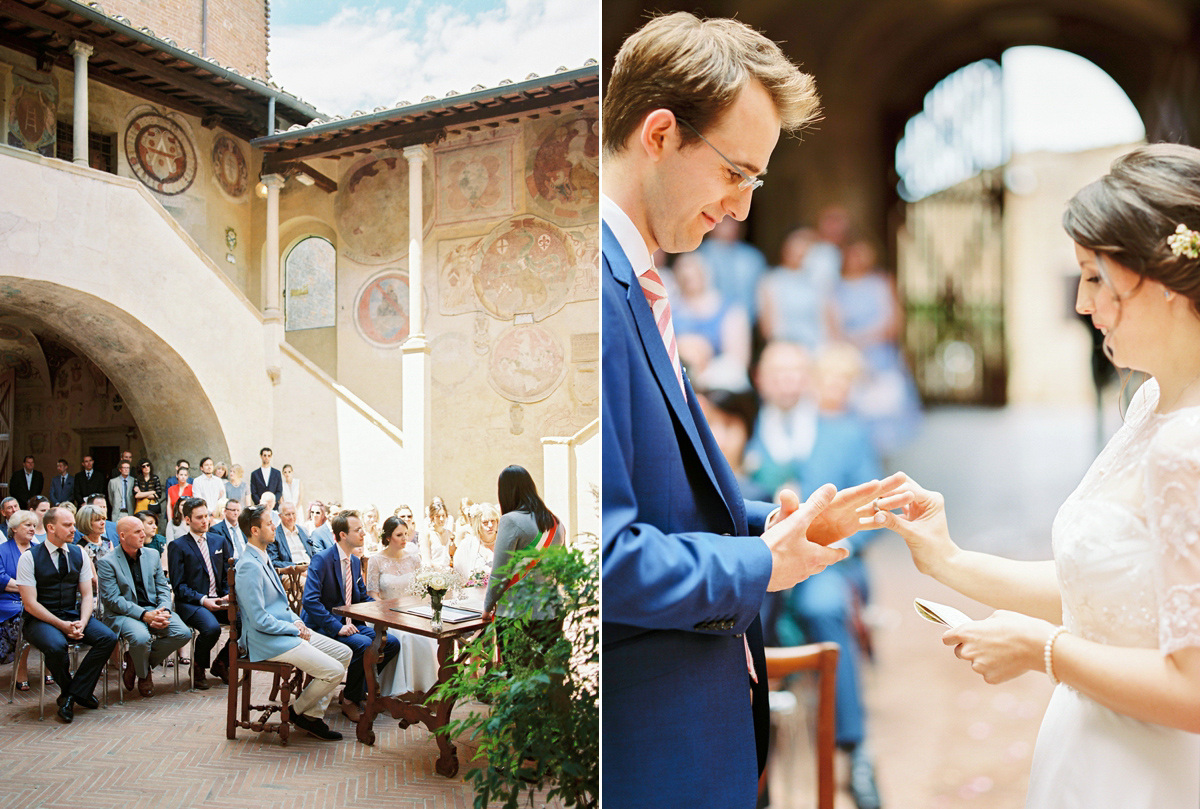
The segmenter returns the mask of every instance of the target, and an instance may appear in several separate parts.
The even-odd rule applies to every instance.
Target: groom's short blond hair
[[[815,121],[820,107],[813,77],[792,63],[777,44],[741,21],[723,18],[701,19],[684,11],[654,18],[626,40],[617,54],[603,103],[603,143],[606,154],[618,154],[647,114],[657,109],[667,109],[702,133],[715,123],[750,81],[757,81],[766,89],[774,104],[784,131],[794,132]],[[685,144],[695,141],[697,136],[686,127],[679,128]]]

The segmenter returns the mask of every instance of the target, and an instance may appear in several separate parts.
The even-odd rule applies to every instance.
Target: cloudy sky
[[[347,115],[406,100],[416,103],[425,95],[444,96],[451,89],[465,94],[473,85],[495,86],[502,80],[522,81],[530,72],[548,76],[560,66],[580,68],[588,58],[599,59],[599,4],[594,0],[318,0],[271,0],[269,69],[275,82],[326,113]]]

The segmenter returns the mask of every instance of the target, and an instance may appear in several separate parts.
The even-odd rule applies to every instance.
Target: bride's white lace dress
[[[395,696],[413,692],[424,692],[437,683],[437,642],[432,638],[392,629],[388,631],[401,642],[400,652],[381,672],[379,678],[380,693],[386,696]],[[367,567],[366,588],[373,598],[384,600],[405,596],[413,575],[420,567],[419,552],[415,543],[409,543],[399,559],[392,559],[380,553],[370,557]]]
[[[1164,655],[1189,647],[1200,647],[1200,406],[1162,415],[1153,412],[1158,399],[1158,384],[1150,379],[1135,396],[1124,425],[1110,441],[1058,513],[1053,526],[1053,551],[1063,599],[1063,623],[1073,635],[1113,646],[1157,649]],[[1140,721],[1108,709],[1067,686],[1059,684],[1053,695],[1037,739],[1026,809],[1194,809],[1200,806],[1200,735]]]

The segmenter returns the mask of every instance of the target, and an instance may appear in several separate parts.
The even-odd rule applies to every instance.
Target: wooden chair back
[[[818,809],[834,809],[835,783],[834,759],[836,750],[835,723],[836,670],[840,650],[837,643],[825,642],[792,647],[767,647],[765,651],[768,680],[779,681],[797,671],[812,671],[817,673],[818,703],[816,729],[816,745]],[[767,773],[765,769],[760,779],[760,794],[765,786]]]

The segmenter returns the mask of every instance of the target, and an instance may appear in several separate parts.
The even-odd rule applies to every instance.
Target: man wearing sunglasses
[[[756,804],[757,776],[765,761],[769,717],[759,609],[765,592],[784,589],[845,557],[845,551],[823,546],[859,529],[854,510],[885,490],[879,481],[839,493],[822,486],[802,506],[795,494],[786,492],[775,515],[772,504],[745,500],[711,433],[678,358],[666,291],[650,257],[659,248],[669,253],[691,251],[725,217],[743,220],[782,130],[800,129],[816,116],[818,101],[812,79],[790,62],[777,45],[741,22],[676,13],[654,19],[625,41],[615,61],[603,108],[603,482],[603,744],[605,805],[672,807],[716,806],[748,809]]]

